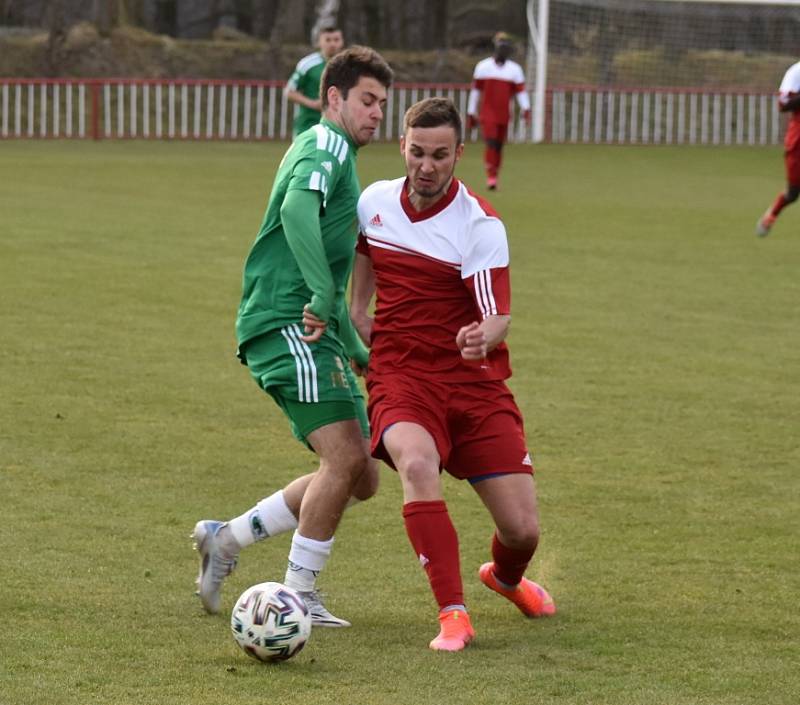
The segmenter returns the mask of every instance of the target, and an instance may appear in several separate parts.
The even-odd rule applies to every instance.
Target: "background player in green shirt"
[[[326,63],[344,47],[343,33],[336,27],[323,27],[318,31],[317,42],[318,50],[302,58],[298,63],[286,86],[285,98],[295,103],[293,127],[293,138],[310,127],[320,122],[322,105],[320,94],[320,82]]]
[[[242,296],[236,325],[240,356],[259,385],[274,399],[289,419],[294,435],[320,456],[319,470],[296,480],[227,523],[201,519],[192,533],[201,558],[197,592],[207,612],[219,612],[221,584],[235,567],[241,547],[296,527],[284,583],[304,595],[315,626],[350,626],[328,612],[319,599],[315,582],[331,551],[335,529],[350,498],[367,499],[377,490],[377,467],[369,457],[369,430],[364,401],[348,361],[360,372],[367,365],[367,352],[354,330],[345,303],[345,292],[353,262],[357,230],[356,204],[361,192],[355,168],[356,151],[372,139],[381,121],[392,71],[377,51],[364,47],[353,47],[336,55],[328,64],[322,78],[323,121],[300,135],[290,146],[279,167],[262,224],[245,264]]]

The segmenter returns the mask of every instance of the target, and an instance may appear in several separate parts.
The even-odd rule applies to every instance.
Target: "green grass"
[[[487,557],[492,525],[469,487],[449,480],[445,490],[460,534],[465,587],[479,638],[463,655],[432,654],[425,646],[435,631],[435,608],[401,525],[399,480],[385,469],[379,496],[347,513],[322,582],[334,611],[354,620],[350,631],[316,633],[298,658],[278,666],[259,665],[236,650],[225,615],[206,617],[192,593],[196,566],[188,535],[198,517],[232,517],[315,463],[291,437],[279,412],[258,390],[232,355],[241,266],[263,212],[269,184],[284,144],[0,143],[0,621],[0,704],[167,704],[521,705],[542,704],[697,705],[794,704],[800,691],[798,586],[800,375],[800,207],[788,208],[767,240],[753,238],[753,223],[783,184],[779,150],[615,147],[511,147],[499,191],[491,199],[506,221],[512,246],[514,391],[522,408],[537,466],[544,540],[530,573],[551,588],[561,610],[553,620],[529,622],[478,584],[475,570]],[[248,549],[224,593],[226,607],[247,585],[284,576],[288,536]],[[395,146],[371,146],[360,156],[362,183],[397,175],[402,165]],[[459,174],[481,193],[480,148],[469,146]]]

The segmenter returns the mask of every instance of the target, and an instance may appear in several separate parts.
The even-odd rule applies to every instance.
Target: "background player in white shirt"
[[[759,220],[756,226],[756,234],[761,237],[768,235],[780,212],[788,205],[796,201],[800,193],[800,62],[796,62],[788,69],[779,88],[778,107],[781,112],[790,112],[791,116],[784,140],[784,157],[787,185],[785,190],[778,195],[773,203]]]
[[[494,47],[493,55],[479,62],[474,69],[473,82],[468,105],[467,130],[471,129],[479,122],[485,146],[484,153],[484,161],[487,177],[487,187],[491,190],[497,189],[498,177],[502,159],[502,150],[507,138],[511,118],[510,105],[512,99],[516,98],[525,121],[531,123],[530,101],[525,89],[525,81],[523,71],[520,65],[510,59],[514,50],[510,37],[504,32],[498,32],[493,39]]]
[[[469,481],[489,511],[497,527],[491,541],[492,560],[478,570],[481,582],[513,602],[528,618],[554,614],[556,605],[544,589],[522,576],[535,552],[539,536],[537,501],[521,414],[504,380],[511,375],[505,338],[510,322],[510,300],[508,248],[504,226],[492,208],[454,177],[454,168],[463,151],[461,119],[453,103],[445,98],[429,98],[414,105],[406,112],[401,148],[406,167],[407,178],[377,182],[366,189],[359,200],[358,213],[361,230],[352,282],[351,318],[363,339],[371,345],[367,380],[373,456],[383,459],[398,471],[404,492],[403,518],[411,544],[429,579],[439,610],[440,633],[429,645],[434,650],[461,651],[475,635],[464,602],[457,535],[444,502],[440,475],[442,468],[455,477]],[[367,314],[374,293],[377,297],[374,319]]]

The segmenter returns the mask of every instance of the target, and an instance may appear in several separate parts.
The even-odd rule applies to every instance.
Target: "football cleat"
[[[462,650],[471,642],[475,635],[468,613],[460,609],[439,613],[440,633],[430,642],[429,646],[432,650],[453,652]]]
[[[299,593],[305,602],[311,616],[311,621],[312,627],[328,627],[337,628],[350,627],[351,623],[349,621],[336,617],[327,610],[322,601],[321,594],[316,590]]]
[[[766,237],[769,233],[776,220],[776,216],[774,215],[768,210],[759,220],[756,225],[755,234],[759,237]]]
[[[490,562],[481,566],[479,570],[479,578],[484,585],[501,595],[516,605],[519,610],[527,617],[532,618],[554,615],[556,611],[555,603],[547,591],[536,583],[523,577],[520,583],[512,588],[508,588],[501,585],[495,576],[493,571],[494,563]]]
[[[196,582],[198,595],[206,611],[212,614],[218,613],[220,609],[220,592],[224,579],[233,572],[237,564],[238,555],[229,555],[222,550],[218,540],[218,532],[224,526],[223,522],[208,520],[200,520],[196,525],[192,534],[194,541],[194,548],[200,553],[200,565],[199,574]]]

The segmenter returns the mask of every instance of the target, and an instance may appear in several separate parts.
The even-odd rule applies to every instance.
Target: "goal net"
[[[781,141],[781,121],[772,99],[787,68],[800,58],[800,2],[796,0],[753,1],[729,0],[532,0],[529,5],[548,8],[545,57],[547,98],[543,106],[544,137],[553,141],[675,142],[772,144]],[[529,76],[542,76],[529,65]]]
[[[706,2],[671,0],[551,0],[548,73],[550,85],[572,85],[775,90],[786,68],[800,58],[800,5],[787,3],[725,2]]]

